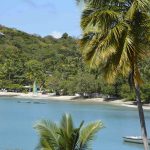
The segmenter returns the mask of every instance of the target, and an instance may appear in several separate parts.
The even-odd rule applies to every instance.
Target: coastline
[[[98,103],[109,104],[119,106],[129,107],[133,108],[137,108],[137,106],[131,101],[125,101],[124,99],[114,100],[116,99],[107,101],[103,98],[91,98],[83,99],[78,96],[58,96],[48,95],[44,95],[40,93],[39,93],[36,95],[35,95],[32,93],[26,93],[28,94],[23,93],[7,92],[0,92],[0,97],[13,97],[27,99],[29,98],[35,100],[33,99],[38,99],[43,100],[41,99],[45,100],[43,99],[50,101],[65,101],[72,102],[89,103]],[[148,110],[150,110],[150,104],[144,104],[143,107],[143,109]]]

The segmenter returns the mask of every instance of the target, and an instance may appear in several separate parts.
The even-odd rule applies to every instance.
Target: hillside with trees
[[[8,91],[24,92],[28,92],[27,86],[32,88],[33,82],[36,80],[40,90],[44,92],[56,92],[59,96],[59,94],[68,95],[73,95],[76,93],[86,96],[96,96],[92,93],[98,93],[102,96],[113,96],[121,98],[134,99],[134,96],[130,90],[130,88],[126,81],[129,79],[125,79],[120,76],[117,80],[114,85],[107,85],[101,76],[101,72],[98,68],[95,72],[95,70],[89,70],[87,66],[84,63],[81,56],[78,44],[78,39],[70,36],[66,33],[63,34],[61,38],[57,39],[49,35],[45,37],[42,37],[38,35],[33,35],[20,31],[16,29],[8,28],[1,25],[0,28],[0,90],[5,89]],[[142,92],[141,94],[142,98],[145,102],[149,102],[150,98],[150,83],[149,79],[150,75],[150,59],[144,59],[141,65],[141,69],[142,77],[145,82],[142,87]]]

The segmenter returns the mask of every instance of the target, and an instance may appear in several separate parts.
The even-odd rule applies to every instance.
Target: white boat
[[[125,142],[129,142],[134,143],[143,144],[143,140],[141,136],[127,136],[123,137],[123,138]],[[148,143],[150,144],[150,139],[148,139]]]

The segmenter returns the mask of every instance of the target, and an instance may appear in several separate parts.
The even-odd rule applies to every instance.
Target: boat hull
[[[143,144],[143,139],[141,137],[133,136],[125,136],[127,137],[123,137],[124,141],[127,142],[141,144]],[[148,139],[148,143],[150,144],[150,139]]]

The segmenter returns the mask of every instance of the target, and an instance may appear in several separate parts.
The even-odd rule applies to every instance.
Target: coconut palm
[[[82,13],[81,22],[81,27],[83,32],[83,36],[80,41],[80,45],[82,53],[84,59],[90,67],[96,69],[100,69],[108,83],[113,83],[118,75],[129,76],[130,85],[132,86],[135,91],[138,108],[142,132],[143,139],[145,150],[148,150],[147,134],[146,129],[144,115],[140,97],[140,87],[143,82],[140,75],[139,66],[139,62],[145,57],[149,50],[150,32],[150,0],[86,0],[84,9]],[[83,0],[78,0],[78,2],[83,2]]]
[[[55,123],[47,120],[42,120],[37,123],[34,128],[35,128],[38,133],[40,137],[40,141],[38,146],[37,147],[38,150],[86,150],[90,149],[90,145],[89,145],[96,133],[102,128],[103,128],[103,125],[101,121],[98,121],[90,123],[85,126],[82,125],[84,124],[83,120],[78,128],[75,128],[73,123],[71,115],[66,114],[64,115],[63,115],[59,126]]]

